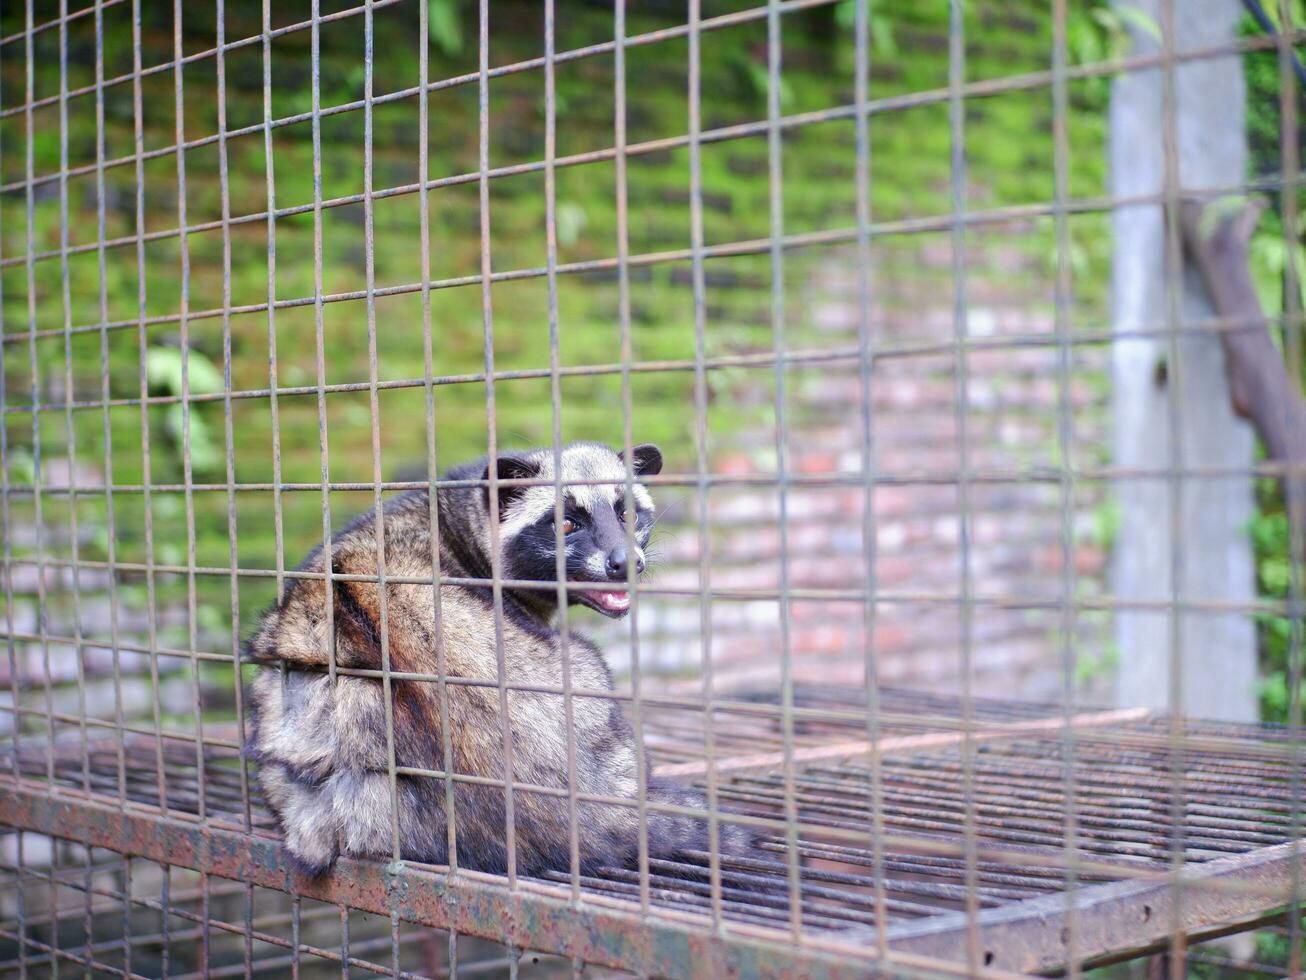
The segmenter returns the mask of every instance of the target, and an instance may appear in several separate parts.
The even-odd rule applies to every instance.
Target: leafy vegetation
[[[105,265],[99,274],[95,172],[97,137],[93,99],[71,98],[63,137],[56,105],[0,119],[0,182],[22,188],[29,150],[35,177],[57,172],[64,147],[79,177],[36,185],[28,224],[23,193],[0,196],[0,258],[61,248],[60,196],[67,190],[69,258],[0,266],[4,332],[42,331],[39,341],[5,347],[6,404],[79,402],[68,444],[63,410],[9,414],[10,483],[30,483],[23,459],[47,468],[71,457],[74,470],[130,488],[149,482],[154,560],[185,564],[191,532],[184,503],[180,404],[154,403],[140,409],[141,372],[151,396],[180,397],[186,362],[192,480],[214,488],[194,492],[193,545],[198,565],[226,569],[232,539],[242,568],[281,568],[321,540],[323,496],[314,490],[241,490],[234,495],[235,527],[228,525],[225,434],[229,409],[236,483],[267,484],[317,485],[324,466],[334,482],[362,483],[425,471],[427,439],[419,195],[387,193],[418,180],[419,114],[415,97],[382,99],[370,115],[374,305],[368,312],[363,112],[329,112],[321,117],[321,312],[315,310],[314,165],[309,31],[278,35],[271,48],[270,116],[298,118],[271,131],[271,167],[264,150],[262,45],[233,48],[225,55],[226,184],[216,141],[184,153],[185,193],[180,195],[175,133],[191,140],[219,131],[216,62],[206,57],[185,65],[179,128],[172,69],[143,82],[145,243],[143,284],[138,277],[132,86],[105,89]],[[693,460],[694,359],[753,354],[771,349],[770,260],[764,248],[724,249],[706,261],[705,327],[699,351],[691,281],[686,39],[627,46],[629,252],[638,258],[630,268],[630,340],[634,359],[677,368],[631,376],[637,438],[661,441],[678,469]],[[622,380],[601,369],[619,362],[622,326],[614,257],[618,253],[612,55],[557,63],[557,307],[564,437],[621,441]],[[501,446],[547,442],[552,435],[545,199],[543,73],[537,68],[495,76],[489,86],[491,301],[495,433]],[[847,341],[812,324],[801,286],[830,262],[848,262],[844,236],[855,215],[852,7],[846,3],[784,15],[782,112],[811,120],[783,131],[783,232],[836,241],[785,252],[787,345],[807,349]],[[438,466],[483,453],[490,416],[484,384],[486,318],[479,287],[478,86],[466,81],[430,93],[428,155],[430,314]],[[871,205],[877,228],[948,215],[951,205],[946,2],[875,8],[871,21]],[[760,19],[702,35],[702,150],[703,235],[709,248],[764,240],[772,230],[768,186],[766,22]],[[969,207],[999,209],[1052,199],[1051,94],[1040,88],[968,99],[965,132]],[[427,38],[417,33],[418,0],[376,10],[373,92],[382,97],[417,85],[419,45],[427,42],[432,80],[476,71],[475,7],[460,0],[426,0]],[[980,81],[1048,69],[1052,18],[1044,3],[967,3],[967,79]],[[708,372],[708,437],[715,450],[772,423],[771,367],[732,366]],[[1091,197],[1102,192],[1105,88],[1076,82],[1071,88],[1072,195]],[[322,25],[320,103],[326,110],[361,100],[366,79],[357,17]],[[490,63],[500,66],[539,58],[543,25],[536,3],[495,4]],[[1086,295],[1101,294],[1110,250],[1105,220],[1083,215],[1071,228],[1075,273]],[[1072,15],[1072,58],[1112,57],[1121,31],[1102,2]],[[613,17],[602,5],[571,4],[558,14],[558,51],[610,41]],[[146,562],[145,495],[125,490],[114,496],[116,560]],[[105,11],[105,76],[131,72],[131,28],[126,5]],[[143,64],[171,62],[173,35],[168,6],[143,5]],[[69,23],[68,87],[94,83],[93,19]],[[882,233],[876,258],[886,277],[911,279],[921,237]],[[34,95],[59,92],[58,31],[35,36]],[[226,576],[197,575],[198,603],[220,638],[233,586]],[[629,35],[673,27],[683,14],[673,5],[631,5]],[[257,37],[263,14],[254,0],[228,0],[226,37]],[[182,43],[188,53],[212,46],[212,10],[187,4]],[[276,591],[273,578],[240,580],[240,629]],[[0,61],[0,106],[15,106],[27,93],[21,57]],[[1051,222],[1003,242],[1043,257],[1054,252]],[[370,494],[339,490],[327,501],[335,527],[370,502]],[[159,607],[176,607],[188,584],[184,576],[158,576]],[[105,523],[103,498],[89,494],[76,503],[87,527]],[[162,622],[159,642],[187,645],[187,622]],[[108,537],[79,542],[81,558],[105,559]],[[68,501],[49,494],[46,521],[60,521]],[[106,415],[95,407],[106,371],[113,405]],[[144,590],[127,575],[120,595],[144,603]],[[371,347],[380,417],[373,445]],[[214,398],[228,369],[236,398]],[[297,212],[266,222],[267,203]],[[64,385],[65,347],[72,357],[72,391]],[[189,234],[175,235],[183,204]],[[329,386],[319,419],[318,380]],[[222,235],[224,205],[234,221]]]
[[[1270,317],[1282,317],[1288,269],[1293,269],[1299,290],[1306,286],[1306,197],[1297,197],[1297,226],[1286,233],[1281,196],[1273,195],[1253,237],[1250,250],[1253,276],[1263,308]],[[1277,50],[1250,52],[1243,58],[1247,85],[1248,135],[1251,153],[1251,179],[1278,178],[1283,173],[1282,140],[1283,79]],[[1259,596],[1279,602],[1286,601],[1295,585],[1290,550],[1290,536],[1281,487],[1275,479],[1257,481],[1257,513],[1250,528],[1257,570]],[[1303,629],[1283,616],[1265,615],[1258,617],[1262,668],[1261,703],[1264,718],[1274,721],[1287,721],[1290,706],[1289,689],[1290,659],[1302,657]],[[1289,97],[1295,99],[1298,120],[1306,113],[1306,96],[1295,78],[1289,78]],[[1293,350],[1280,319],[1272,327],[1276,342],[1286,355]],[[1306,25],[1306,7],[1297,1],[1290,6],[1294,26]],[[1295,347],[1303,359],[1296,367],[1298,378],[1306,378],[1306,343]],[[1247,15],[1242,26],[1243,34],[1260,35],[1261,29]],[[1278,4],[1265,4],[1267,14],[1280,26]],[[1297,136],[1301,147],[1301,127]]]

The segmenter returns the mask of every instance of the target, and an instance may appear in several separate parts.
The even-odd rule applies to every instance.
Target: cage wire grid
[[[962,1],[950,0],[947,87],[878,99],[870,94],[870,5],[855,3],[853,101],[832,110],[784,113],[783,17],[830,0],[789,0],[708,17],[690,0],[685,24],[628,36],[625,0],[615,0],[613,40],[556,51],[555,0],[545,0],[542,56],[492,66],[489,0],[477,3],[477,71],[434,80],[423,40],[416,87],[374,92],[374,14],[399,0],[377,0],[274,28],[274,5],[264,0],[259,34],[227,40],[223,0],[217,0],[214,46],[186,53],[181,0],[173,2],[172,60],[144,65],[141,0],[102,0],[43,21],[25,0],[24,29],[0,38],[0,59],[23,62],[26,92],[0,115],[23,126],[23,179],[0,184],[0,199],[24,198],[26,246],[0,263],[25,277],[26,325],[4,328],[0,384],[26,368],[31,402],[3,400],[0,479],[12,738],[0,800],[3,841],[5,975],[232,975],[340,969],[395,976],[614,970],[640,975],[991,974],[1080,967],[1144,949],[1167,948],[1175,977],[1191,962],[1262,974],[1278,969],[1202,949],[1204,935],[1266,922],[1286,935],[1298,971],[1301,883],[1300,612],[1289,603],[1239,603],[1183,594],[1181,486],[1231,473],[1187,465],[1177,437],[1163,466],[1077,466],[1070,376],[1074,348],[1129,337],[1163,338],[1171,347],[1170,419],[1178,421],[1182,336],[1260,325],[1218,319],[1184,323],[1180,300],[1175,67],[1187,62],[1275,48],[1281,72],[1282,171],[1278,178],[1203,191],[1205,198],[1299,187],[1293,66],[1297,29],[1200,50],[1176,49],[1174,0],[1161,4],[1161,50],[1077,67],[1067,62],[1067,0],[1054,0],[1051,70],[968,82]],[[378,524],[385,492],[409,489],[436,489],[482,484],[438,478],[436,390],[445,385],[484,386],[489,458],[497,456],[496,386],[522,380],[548,381],[555,463],[563,448],[564,378],[619,376],[626,460],[635,444],[633,377],[666,371],[693,375],[694,470],[640,481],[697,490],[698,588],[626,582],[632,594],[697,599],[704,648],[696,693],[660,692],[641,683],[636,597],[630,691],[585,689],[569,677],[567,587],[505,578],[496,557],[489,580],[442,576],[433,542],[433,576],[343,575],[286,568],[284,494],[321,493],[322,549],[331,554],[333,491],[367,492]],[[295,875],[242,751],[246,711],[238,653],[203,648],[198,629],[201,577],[230,582],[232,651],[242,646],[241,582],[314,578],[379,586],[381,670],[327,663],[330,676],[373,679],[386,691],[387,774],[392,802],[400,779],[441,780],[448,801],[462,782],[505,789],[506,876],[457,867],[457,819],[449,820],[450,867],[402,862],[396,811],[391,807],[392,863],[344,859],[321,880]],[[1182,698],[1181,613],[1281,614],[1293,621],[1290,728],[1198,722],[1174,713],[1076,708],[1074,624],[1083,613],[1122,610],[1162,613],[1169,619],[1171,704]],[[635,800],[580,792],[571,737],[567,787],[529,785],[513,777],[509,692],[560,694],[569,720],[577,697],[621,703],[659,774],[703,786],[712,847],[679,863],[649,857],[649,811],[699,813],[648,799],[643,771]],[[1165,204],[1170,265],[1165,320],[1129,330],[1071,330],[1071,215]],[[1165,179],[1160,195],[1071,198],[1068,84],[1149,69],[1163,72]],[[1077,594],[1073,523],[1078,482],[1129,478],[1165,481],[1174,522],[1172,595],[1163,600]],[[1054,468],[984,469],[970,459],[968,357],[975,351],[1049,346],[1056,352],[1058,459]],[[1055,224],[1055,332],[985,339],[968,333],[967,234],[974,228],[1038,216]],[[1055,192],[1048,202],[983,209],[967,205],[967,100],[1027,89],[1051,94]],[[1060,516],[1058,594],[1053,598],[977,591],[970,545],[975,487],[1032,480],[1056,487]],[[499,675],[480,679],[393,669],[390,660],[386,586],[455,585],[492,589]],[[396,682],[460,685],[495,691],[506,781],[456,772],[446,733],[441,771],[397,764],[390,692]],[[878,471],[871,394],[877,373],[927,353],[953,358],[957,465],[903,476]],[[958,504],[958,590],[905,592],[878,588],[872,491],[890,484],[955,486]],[[951,240],[952,339],[891,344],[875,337],[868,269],[877,236],[945,232]],[[950,134],[950,211],[925,218],[876,221],[870,199],[873,116],[928,105],[946,108]],[[1064,695],[1055,705],[992,701],[972,692],[975,611],[990,606],[1055,611]],[[863,490],[864,584],[850,589],[795,587],[788,578],[788,494],[809,485]],[[850,365],[859,377],[860,468],[853,474],[793,472],[786,389],[793,366]],[[851,228],[785,231],[784,134],[837,119],[855,125],[856,215]],[[786,256],[824,245],[851,245],[859,259],[857,344],[843,348],[795,348],[787,338]],[[957,609],[959,697],[924,696],[881,684],[872,626],[887,602]],[[712,587],[708,493],[753,484],[777,491],[780,580],[775,590]],[[708,423],[709,372],[743,366],[773,371],[775,472],[761,477],[712,472]],[[709,244],[705,231],[702,147],[748,137],[766,138],[769,231],[764,238]],[[790,604],[812,599],[860,604],[867,627],[862,690],[800,688],[791,673]],[[772,699],[743,700],[717,689],[712,669],[713,602],[750,599],[778,602],[780,689]],[[703,124],[702,37],[750,21],[766,23],[766,119],[714,128]],[[770,267],[770,350],[710,356],[706,264],[715,257],[765,255]],[[690,247],[631,252],[627,161],[671,150],[688,153]],[[690,263],[694,358],[638,360],[632,346],[631,269],[674,262]],[[688,44],[685,133],[628,143],[627,50],[675,39]],[[618,231],[614,257],[560,262],[556,182],[559,169],[612,162]],[[509,681],[504,668],[503,589],[557,589],[564,665],[562,686]],[[615,363],[563,365],[559,278],[597,271],[616,274],[621,351]],[[557,153],[557,65],[612,56],[613,145],[567,156]],[[546,265],[496,270],[491,252],[491,183],[530,172],[544,176]],[[529,71],[543,75],[543,159],[491,166],[490,82]],[[549,365],[508,371],[496,366],[494,284],[546,281]],[[430,193],[465,185],[479,195],[478,273],[436,279],[431,261]],[[516,869],[514,799],[523,792],[551,798],[569,814],[571,870],[532,878]],[[639,868],[581,874],[577,822],[581,803],[635,808],[640,822]],[[440,374],[431,294],[480,286],[484,364],[478,373]],[[432,178],[430,94],[476,86],[478,168]],[[427,454],[425,479],[383,478],[381,393],[422,389]],[[160,576],[185,581],[186,644],[164,643],[150,615],[145,644],[119,636],[118,577],[143,579],[153,614]],[[416,196],[421,232],[419,282],[376,284],[375,202]],[[421,299],[422,375],[384,380],[379,373],[377,299],[411,293]],[[374,107],[417,99],[419,181],[376,187]],[[372,479],[333,481],[328,452],[328,396],[367,396]],[[365,288],[327,293],[323,269],[324,214],[355,204],[363,208]],[[321,105],[321,28],[343,21],[362,25],[364,98]],[[314,397],[320,438],[320,482],[282,481],[279,399]],[[362,114],[363,191],[324,196],[322,119]],[[272,41],[305,30],[311,35],[311,110],[274,117]],[[362,303],[367,341],[367,380],[328,383],[327,308]],[[278,129],[309,123],[312,133],[312,204],[277,206],[274,141]],[[235,403],[265,400],[272,418],[272,481],[237,481]],[[313,223],[313,295],[278,296],[277,221],[308,215]],[[276,314],[312,307],[316,381],[285,385],[278,373]],[[276,567],[245,567],[237,561],[237,495],[271,493]],[[261,48],[263,121],[227,128],[227,55]],[[267,299],[237,305],[232,294],[233,235],[260,223],[266,232]],[[268,386],[240,389],[233,379],[232,317],[252,314],[267,319]],[[193,478],[190,412],[206,402],[222,405],[225,482]],[[266,207],[233,214],[229,142],[262,136]],[[187,223],[186,154],[217,146],[221,219]],[[222,304],[191,309],[190,237],[217,231],[222,240]],[[231,533],[227,567],[198,562],[195,495],[224,494]],[[176,240],[181,298],[176,312],[148,313],[147,245]],[[217,133],[186,133],[185,70],[212,60],[219,92]],[[152,481],[150,408],[179,411],[183,482]],[[222,390],[192,392],[190,329],[210,319],[222,322]],[[149,330],[165,326],[180,332],[180,390],[152,393],[146,360]],[[110,413],[139,409],[143,481],[116,483]],[[143,85],[170,74],[175,98],[173,144],[146,150]],[[147,163],[175,161],[177,226],[146,230]],[[150,501],[155,494],[183,495],[185,562],[160,560]],[[103,482],[79,486],[74,413],[103,414]],[[138,315],[112,319],[106,285],[110,251],[134,249]],[[114,398],[107,368],[111,339],[134,329],[140,349],[138,395]],[[120,561],[114,550],[115,499],[142,497],[145,561]],[[234,723],[204,723],[201,667],[233,664]],[[104,13],[130,3],[132,71],[105,77]],[[106,172],[133,168],[135,233],[108,235]],[[134,152],[107,155],[105,93],[131,86]],[[69,102],[90,97],[95,103],[95,163],[70,166]],[[105,365],[98,398],[77,397],[72,346],[81,335],[98,336]],[[77,501],[101,494],[105,504],[107,559],[80,557]],[[97,261],[99,318],[75,323],[69,262],[85,254]],[[110,653],[115,717],[96,717],[85,702],[87,652]],[[161,660],[183,663],[195,710],[192,731],[166,715]],[[71,244],[69,181],[95,180],[96,241]],[[69,31],[88,18],[95,28],[94,84],[69,85]],[[726,857],[717,847],[724,822],[763,832],[770,860]],[[39,328],[37,266],[58,263],[63,327]],[[41,415],[62,416],[67,481],[45,482]],[[36,173],[36,112],[58,109],[59,169]],[[58,33],[59,93],[37,97],[36,38]],[[125,716],[126,658],[144,672],[153,696],[146,721]],[[62,398],[40,390],[38,343],[63,341]],[[27,416],[32,432],[31,480],[16,479],[7,421]],[[59,247],[37,248],[37,196],[58,194]],[[107,635],[82,609],[83,583],[98,576],[109,592]],[[68,500],[70,554],[58,557],[43,499]],[[547,485],[561,493],[569,480],[503,480],[489,467],[492,536],[502,488]],[[1283,319],[1291,351],[1302,343],[1298,292],[1289,287]],[[32,555],[17,550],[15,500],[31,501]],[[30,630],[14,616],[28,567],[38,613]],[[65,593],[73,605],[70,631],[52,629],[48,606]],[[71,651],[76,697],[70,708],[55,663]],[[19,668],[19,646],[40,651],[36,677]],[[1284,466],[1266,462],[1232,475],[1283,476]],[[430,9],[417,4],[418,36],[428,38]],[[226,967],[210,966],[219,947],[240,951]],[[1286,227],[1295,227],[1295,194],[1283,193]],[[1300,532],[1290,567],[1301,594]]]

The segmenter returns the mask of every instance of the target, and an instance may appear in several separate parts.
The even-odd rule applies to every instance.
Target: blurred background
[[[654,585],[683,593],[643,597],[637,619],[640,672],[658,689],[699,692],[708,659],[719,691],[775,688],[786,641],[798,681],[864,685],[870,655],[880,683],[957,693],[967,671],[974,691],[1037,700],[1168,703],[1168,488],[1176,457],[1134,439],[1167,424],[1165,261],[1142,256],[1162,218],[1158,193],[1127,186],[1162,157],[1164,128],[1149,120],[1164,100],[1156,9],[1072,2],[1065,21],[1065,89],[1053,87],[1053,13],[1042,0],[974,0],[963,5],[962,168],[954,172],[946,3],[874,5],[870,17],[869,267],[858,258],[852,0],[785,10],[781,72],[784,425],[777,415],[767,138],[767,21],[749,3],[708,0],[701,39],[705,422],[710,487],[703,533],[693,484],[662,487]],[[225,98],[220,98],[214,5],[141,4],[139,92],[143,156],[138,196],[131,4],[104,4],[102,125],[97,122],[95,17],[68,20],[64,65],[57,28],[0,46],[0,287],[2,294],[8,636],[1,697],[44,699],[47,668],[56,716],[115,716],[114,656],[127,720],[148,718],[154,699],[148,651],[157,650],[163,727],[190,731],[196,687],[208,722],[235,718],[232,650],[276,596],[277,571],[292,567],[323,537],[323,480],[366,485],[374,480],[365,289],[363,20],[357,15],[321,23],[320,97],[321,115],[321,343],[315,321],[311,32],[308,3],[274,4],[270,59],[265,67],[260,3],[228,0],[223,14]],[[628,10],[627,89],[630,303],[634,440],[660,443],[668,474],[694,474],[697,463],[686,4],[645,0]],[[376,97],[417,86],[420,43],[428,44],[431,79],[453,80],[429,94],[430,312],[438,468],[485,453],[487,424],[481,300],[476,6],[457,0],[429,0],[426,38],[413,0],[374,4]],[[1211,604],[1194,618],[1187,688],[1216,698],[1184,707],[1229,717],[1285,718],[1290,621],[1276,611],[1291,585],[1287,527],[1277,482],[1249,475],[1256,449],[1245,422],[1209,422],[1225,458],[1209,478],[1218,514],[1186,510],[1183,560],[1217,575],[1188,581],[1188,597]],[[556,63],[559,359],[565,368],[607,368],[561,380],[563,438],[622,443],[621,346],[611,45]],[[493,350],[496,381],[496,438],[501,449],[551,442],[545,226],[545,80],[538,60],[489,81],[490,239],[493,283]],[[373,116],[374,247],[380,474],[385,481],[426,479],[418,100],[411,92],[376,103]],[[1237,171],[1209,196],[1271,189],[1283,170],[1281,66],[1272,38],[1236,5],[1215,4],[1188,29],[1225,31],[1224,53],[1192,66],[1220,78],[1219,123],[1179,121],[1217,140]],[[1281,196],[1272,193],[1250,250],[1267,313],[1278,314],[1301,234],[1283,234]],[[516,65],[543,56],[541,5],[499,0],[491,7],[490,66]],[[612,41],[610,4],[559,4],[558,53]],[[623,676],[631,665],[631,628],[576,610],[572,624],[597,635]],[[781,576],[777,446],[785,450],[790,629],[785,640],[775,591]],[[372,504],[370,489],[326,494],[333,529]],[[870,385],[864,388],[858,355],[862,277],[869,286]],[[869,391],[875,485],[865,519],[863,399]],[[1142,313],[1121,266],[1159,271]],[[1193,362],[1183,399],[1227,404]],[[182,359],[188,358],[190,466],[183,465]],[[23,31],[25,9],[0,6],[0,35]],[[966,216],[962,251],[954,249],[954,186]],[[1064,92],[1065,153],[1057,153],[1056,92]],[[1199,362],[1219,341],[1188,336]],[[97,153],[105,160],[101,249]],[[54,3],[35,4],[35,23],[58,16]],[[175,70],[174,29],[188,61]]]

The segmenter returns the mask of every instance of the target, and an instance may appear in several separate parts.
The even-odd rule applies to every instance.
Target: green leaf
[[[464,40],[460,12],[456,0],[428,0],[428,35],[432,43],[446,56],[456,56],[463,50]]]
[[[882,14],[871,15],[869,26],[870,39],[873,52],[883,55],[894,55],[898,53],[898,49],[891,19]]]
[[[151,385],[175,395],[182,393],[182,375],[183,358],[181,349],[168,346],[156,346],[147,351],[147,376]],[[191,349],[187,364],[187,391],[192,394],[207,394],[221,392],[224,387],[222,375],[210,359],[201,352]]]
[[[573,201],[562,201],[557,203],[556,212],[556,231],[559,244],[569,247],[574,246],[579,240],[588,222],[586,211],[582,205]]]
[[[1111,8],[1114,13],[1123,25],[1134,28],[1137,32],[1148,36],[1159,44],[1162,40],[1162,32],[1156,21],[1148,14],[1139,7],[1120,4]]]
[[[29,450],[21,446],[11,447],[8,456],[8,478],[10,482],[22,485],[32,485],[35,481],[36,471],[34,458]]]
[[[876,9],[871,9],[869,14],[868,31],[870,46],[874,53],[887,56],[897,54],[898,48],[894,32],[892,18]],[[855,30],[858,0],[843,0],[835,7],[835,18],[837,26],[847,31]]]

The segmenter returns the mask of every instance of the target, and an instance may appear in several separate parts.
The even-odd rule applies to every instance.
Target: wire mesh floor
[[[1157,944],[1176,930],[1194,936],[1273,914],[1289,901],[1299,803],[1294,808],[1294,737],[1283,727],[1180,721],[1144,710],[1064,712],[1058,707],[975,700],[966,726],[956,700],[897,690],[880,692],[877,731],[867,732],[865,702],[841,690],[803,689],[793,705],[792,775],[786,777],[780,709],[772,696],[702,706],[671,699],[643,703],[642,726],[657,772],[700,785],[708,784],[707,729],[712,731],[714,781],[720,806],[736,813],[784,821],[788,783],[795,810],[802,903],[792,910],[785,890],[789,842],[782,832],[764,840],[774,860],[722,859],[719,900],[713,897],[706,853],[650,863],[649,911],[709,922],[715,910],[730,926],[789,935],[797,923],[805,942],[857,945],[868,957],[882,936],[891,951],[1016,970],[1051,970],[1071,957],[1092,959]],[[21,778],[0,795],[0,821],[32,829],[51,778],[74,809],[129,800],[144,813],[159,813],[158,751],[152,738],[132,734],[122,745],[95,743],[83,762],[79,743],[31,744],[20,756]],[[193,742],[165,740],[161,754],[168,817],[243,832],[245,791],[249,793],[252,837],[275,836],[274,823],[233,748],[206,747],[202,808]],[[639,872],[616,868],[580,880],[581,901],[601,907],[640,911]],[[565,872],[521,885],[561,895],[571,884]],[[416,901],[404,916],[438,926],[437,904]],[[108,841],[119,854],[150,853],[135,840]],[[1176,906],[1173,870],[1183,864],[1183,902]],[[1073,869],[1075,913],[1067,917],[1065,896]],[[869,733],[878,738],[878,776],[871,767]]]

